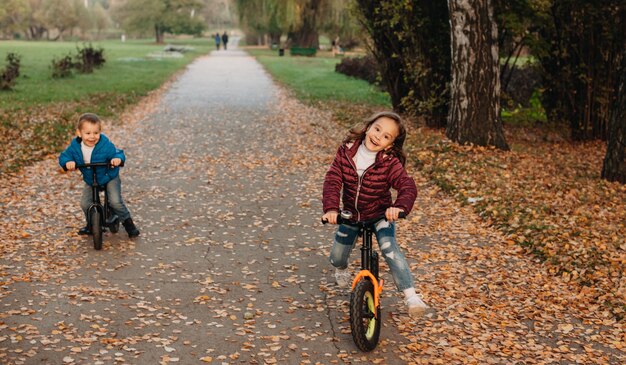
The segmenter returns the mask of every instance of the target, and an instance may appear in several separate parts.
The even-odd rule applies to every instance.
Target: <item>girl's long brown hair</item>
[[[395,121],[399,132],[392,145],[391,149],[384,152],[387,154],[392,155],[398,158],[404,167],[406,160],[406,155],[403,150],[403,146],[406,138],[406,130],[404,126],[402,118],[396,113],[388,111],[382,111],[374,114],[364,121],[365,125],[364,127],[356,126],[350,129],[348,136],[344,139],[344,143],[346,143],[363,140],[367,131],[375,121],[382,117],[386,117]]]

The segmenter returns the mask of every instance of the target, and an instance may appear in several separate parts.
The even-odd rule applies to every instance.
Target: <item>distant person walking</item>
[[[227,50],[228,36],[225,30],[221,37],[222,42],[223,44],[224,50]]]
[[[220,46],[221,38],[219,32],[215,34],[214,37],[216,48],[218,50],[220,50]]]

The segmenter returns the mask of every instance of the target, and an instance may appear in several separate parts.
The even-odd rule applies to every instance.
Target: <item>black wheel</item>
[[[375,299],[374,286],[370,280],[363,278],[357,284],[351,294],[350,307],[350,317],[351,331],[354,342],[360,350],[367,352],[372,350],[376,347],[379,340],[381,325],[381,314],[380,307],[375,309],[374,297]]]
[[[94,245],[95,250],[101,250],[103,241],[102,223],[102,219],[100,210],[95,208],[91,210],[90,221],[93,239]]]

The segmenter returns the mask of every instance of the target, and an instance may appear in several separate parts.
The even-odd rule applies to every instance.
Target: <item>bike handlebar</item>
[[[337,217],[337,224],[355,224],[361,226],[367,226],[375,223],[383,219],[387,220],[385,216],[386,215],[384,215],[364,221],[360,221],[355,223],[350,222],[350,220],[344,218],[339,214]],[[400,211],[398,219],[402,219],[406,218],[407,214],[403,211]],[[328,222],[329,221],[323,219],[321,220],[322,224],[327,224]]]
[[[124,161],[121,162],[120,165],[116,166],[112,166],[110,162],[111,161],[107,162],[88,163],[82,164],[76,164],[75,167],[76,169],[80,168],[101,167],[123,167],[124,165]],[[67,171],[67,167],[63,166],[63,170]]]

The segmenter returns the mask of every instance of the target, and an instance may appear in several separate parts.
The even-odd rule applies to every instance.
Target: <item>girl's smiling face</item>
[[[364,143],[367,149],[371,151],[376,152],[383,150],[387,150],[392,147],[394,141],[399,133],[399,129],[395,120],[387,117],[380,117],[370,126],[366,132]]]
[[[89,147],[94,147],[100,139],[100,135],[101,131],[100,123],[96,123],[84,122],[81,126],[76,132],[77,136],[81,138],[82,142]]]

